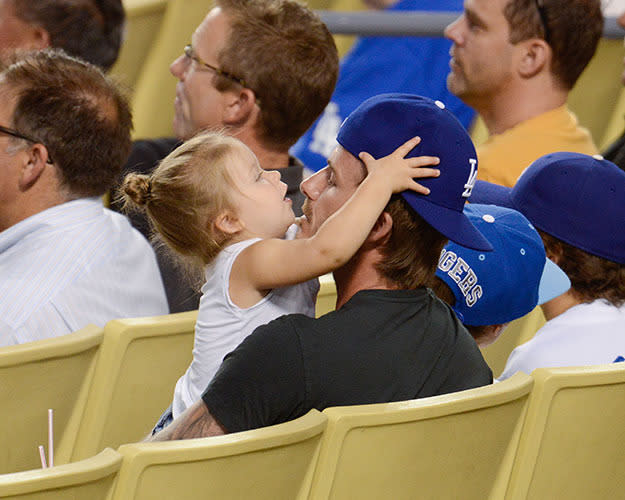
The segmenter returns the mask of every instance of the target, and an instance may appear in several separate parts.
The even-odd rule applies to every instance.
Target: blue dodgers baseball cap
[[[456,299],[453,308],[464,324],[474,326],[503,324],[523,316],[541,304],[566,292],[570,287],[570,280],[558,266],[546,257],[542,240],[530,222],[518,211],[501,206],[473,204],[467,204],[464,211],[467,216],[493,246],[493,252],[475,251],[450,242],[443,249],[436,274],[450,287]]]
[[[489,203],[513,208],[523,213],[535,227],[573,246],[592,254],[625,265],[625,172],[611,162],[600,157],[568,152],[560,152],[543,156],[531,164],[522,174],[512,189],[478,180],[474,188],[472,202]]]
[[[463,207],[472,190],[477,173],[477,156],[472,141],[463,127],[453,114],[446,109],[443,103],[419,96],[407,94],[381,94],[366,100],[345,119],[338,133],[337,142],[356,158],[360,152],[366,151],[375,158],[381,158],[389,154],[406,141],[416,136],[421,137],[421,141],[406,157],[426,155],[440,157],[440,178],[418,179],[420,183],[431,189],[430,195],[422,195],[408,190],[401,193],[406,202],[429,224],[452,241],[477,250],[489,251],[493,248],[463,213]]]

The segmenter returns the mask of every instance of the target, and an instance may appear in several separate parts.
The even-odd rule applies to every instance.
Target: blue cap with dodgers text
[[[492,252],[475,251],[450,242],[442,251],[436,275],[448,285],[455,297],[454,309],[464,324],[474,326],[504,324],[525,315],[537,306],[566,292],[570,287],[570,281],[566,275],[557,265],[547,258],[541,238],[530,222],[517,210],[491,205],[469,204],[465,208],[465,213],[473,223],[488,239],[494,247]]]

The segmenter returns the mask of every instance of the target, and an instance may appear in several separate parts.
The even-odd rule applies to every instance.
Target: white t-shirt
[[[206,282],[203,286],[195,332],[193,359],[185,374],[178,381],[175,388],[172,410],[174,419],[189,406],[198,400],[215,374],[225,356],[234,349],[259,326],[267,323],[285,314],[300,313],[313,317],[315,310],[315,301],[319,286],[317,279],[291,286],[274,289],[253,306],[242,309],[233,303],[229,294],[229,281],[232,265],[241,251],[260,239],[250,239],[229,246],[221,251],[213,263],[206,268]]]
[[[544,367],[579,366],[612,363],[625,356],[625,305],[618,308],[603,300],[597,300],[591,303],[576,305],[546,323],[531,340],[513,350],[499,381],[506,379],[518,371],[530,374],[535,368]]]

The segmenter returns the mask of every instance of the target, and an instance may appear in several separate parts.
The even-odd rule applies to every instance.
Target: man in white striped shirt
[[[127,102],[108,78],[93,66],[53,50],[30,53],[0,72],[0,242],[0,346],[15,344],[66,334],[92,323],[102,326],[109,320],[122,317],[166,314],[168,310],[162,282],[151,246],[122,216],[103,208],[100,197],[112,186],[130,150],[132,120]]]

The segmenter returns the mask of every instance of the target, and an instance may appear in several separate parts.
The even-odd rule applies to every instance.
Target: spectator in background
[[[127,102],[108,78],[96,67],[57,51],[48,49],[29,53],[0,73],[0,154],[2,166],[0,191],[0,345],[16,344],[70,333],[92,323],[102,326],[110,320],[123,317],[164,314],[168,312],[165,294],[153,251],[146,239],[132,228],[126,218],[103,208],[100,198],[114,183],[131,147],[131,116]]]
[[[566,274],[547,258],[541,238],[528,220],[516,210],[490,205],[472,203],[465,206],[464,213],[494,247],[493,252],[481,252],[463,247],[450,241],[442,251],[433,288],[437,295],[451,306],[481,348],[487,346],[496,340],[510,322],[527,314],[536,307],[566,292],[570,287],[570,282]]]
[[[125,18],[125,13],[121,0],[0,0],[0,51],[5,54],[16,49],[41,49],[49,47],[60,48],[70,55],[82,59],[108,71],[116,61],[122,43]]]
[[[278,170],[288,187],[287,196],[292,199],[295,214],[300,216],[303,197],[299,190],[303,175],[303,164],[289,154],[289,149],[327,105],[333,91],[338,72],[338,56],[332,36],[316,14],[295,0],[217,0],[216,5],[197,28],[183,54],[171,64],[170,70],[179,81],[176,89],[174,128],[176,138],[136,141],[125,171],[148,173],[181,141],[203,130],[222,130],[239,139],[251,149],[265,170]],[[184,276],[172,266],[168,256],[158,253],[158,257],[172,312],[197,308],[200,296],[186,282]],[[146,236],[149,231],[145,218],[138,215],[130,219]],[[113,209],[120,210],[120,205],[114,205]]]
[[[625,212],[622,207],[625,196],[625,173],[609,161],[575,153],[561,152],[541,157],[526,170],[512,189],[479,181],[474,188],[473,199],[480,203],[492,203],[516,209],[523,213],[539,231],[543,239],[547,256],[562,268],[571,281],[571,290],[541,305],[547,322],[530,341],[516,348],[510,356],[500,379],[507,378],[517,371],[529,372],[538,367],[589,365],[620,361],[625,355],[625,230]]]
[[[513,186],[525,167],[542,155],[557,151],[572,151],[594,155],[597,150],[587,130],[579,127],[576,117],[568,110],[566,103],[569,92],[592,57],[602,34],[603,22],[600,0],[466,0],[464,14],[446,29],[445,35],[453,41],[451,67],[447,80],[448,89],[480,113],[489,132],[489,139],[478,148],[479,178],[506,186]]]
[[[315,171],[325,167],[327,158],[337,144],[335,138],[342,121],[366,99],[380,93],[391,92],[404,92],[418,94],[442,101],[467,129],[474,118],[474,111],[447,90],[445,80],[449,67],[449,54],[450,42],[442,38],[416,37],[383,37],[371,36],[359,38],[348,54],[342,59],[336,89],[330,102],[321,116],[299,140],[292,149],[292,153],[303,161],[306,166]],[[364,0],[369,7],[376,9],[384,9],[390,12],[415,11],[462,11],[462,0]]]

